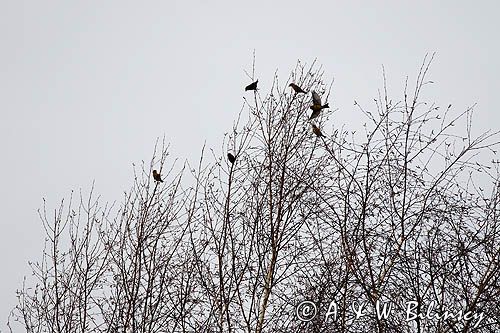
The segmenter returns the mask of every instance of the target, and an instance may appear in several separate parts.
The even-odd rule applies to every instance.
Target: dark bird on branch
[[[235,164],[234,163],[236,159],[235,156],[230,153],[227,154],[228,159],[231,164]]]
[[[251,90],[255,90],[253,91],[257,90],[257,88],[258,80],[245,87],[245,91]]]
[[[301,93],[306,93],[306,91],[305,91],[300,87],[296,84],[294,83],[290,83],[289,86],[292,87],[296,94]]]
[[[327,103],[323,105],[322,104],[320,96],[314,91],[312,91],[313,105],[309,107],[311,108],[310,109],[314,110],[309,119],[310,120],[315,118],[318,117],[322,109],[326,108],[330,108],[329,107],[328,103]]]
[[[153,177],[155,181],[159,182],[163,182],[162,178],[161,180],[161,175],[156,171],[158,170],[153,170]]]
[[[312,124],[314,134],[315,134],[319,137],[324,137],[323,133],[321,131],[316,125]]]

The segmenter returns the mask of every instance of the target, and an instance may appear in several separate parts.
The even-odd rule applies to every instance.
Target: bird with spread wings
[[[314,119],[314,118],[318,117],[322,109],[326,108],[330,108],[329,107],[328,103],[322,105],[321,98],[313,89],[312,93],[313,103],[310,107],[313,111],[309,119],[310,120]]]

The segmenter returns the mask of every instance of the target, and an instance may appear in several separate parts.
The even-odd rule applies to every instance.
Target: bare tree
[[[40,215],[48,237],[41,262],[31,264],[35,282],[26,279],[11,318],[21,323],[28,332],[421,332],[495,332],[500,330],[500,267],[499,176],[497,159],[486,165],[479,158],[496,153],[498,132],[472,137],[472,107],[452,118],[451,106],[444,108],[421,101],[421,91],[431,84],[426,78],[432,58],[425,59],[412,89],[407,78],[399,101],[393,101],[388,93],[386,81],[372,109],[355,104],[367,121],[363,138],[344,127],[326,130],[333,112],[321,109],[319,118],[310,119],[312,90],[327,104],[333,83],[325,84],[323,69],[314,63],[309,67],[299,63],[284,83],[275,75],[269,94],[263,96],[259,89],[246,92],[242,108],[230,133],[226,135],[220,152],[211,151],[210,159],[203,148],[198,166],[186,164],[179,169],[169,160],[168,146],[155,147],[153,159],[140,167],[131,190],[125,194],[120,207],[101,205],[92,192],[86,201],[63,203],[51,218],[44,208]],[[165,182],[154,182],[150,171],[157,167]],[[461,124],[466,125],[462,137],[455,128]],[[308,93],[289,87],[292,82]],[[229,150],[235,159],[225,160]]]

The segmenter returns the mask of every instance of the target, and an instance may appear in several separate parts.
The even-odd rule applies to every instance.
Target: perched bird
[[[227,154],[228,159],[231,164],[235,164],[234,163],[236,159],[235,156],[230,153]]]
[[[292,87],[296,94],[301,93],[306,93],[303,89],[296,84],[294,83],[290,83],[289,86]]]
[[[161,175],[156,171],[158,170],[153,170],[153,177],[155,181],[159,182],[163,182],[162,178],[161,180]]]
[[[252,90],[257,90],[257,88],[258,80],[245,87],[245,91]]]
[[[313,90],[312,92],[313,104],[313,105],[309,108],[313,110],[313,112],[310,117],[309,120],[313,119],[319,116],[320,113],[322,109],[326,108],[330,108],[329,107],[328,103],[327,103],[323,105],[322,104],[320,96]]]
[[[316,136],[320,137],[324,137],[323,133],[321,131],[316,125],[312,124],[312,126],[314,134],[316,134]]]

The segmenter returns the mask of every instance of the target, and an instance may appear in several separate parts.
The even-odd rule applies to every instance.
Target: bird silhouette
[[[310,107],[313,111],[309,119],[310,120],[315,118],[318,117],[322,109],[326,108],[330,108],[329,107],[328,103],[327,103],[323,105],[322,104],[320,96],[313,90],[312,93],[313,103]]]
[[[296,94],[301,93],[306,93],[303,89],[296,84],[294,83],[290,83],[289,86],[292,87]]]
[[[312,126],[314,134],[316,134],[316,136],[320,137],[324,137],[323,133],[321,131],[316,125],[312,124]]]
[[[257,88],[258,80],[254,82],[245,87],[245,91],[251,90],[255,90],[253,91],[257,90]]]
[[[230,153],[227,154],[228,159],[231,164],[235,164],[234,163],[236,159],[235,156]]]
[[[161,175],[156,171],[158,170],[153,170],[153,177],[155,181],[159,182],[163,182],[162,178],[161,180]]]

